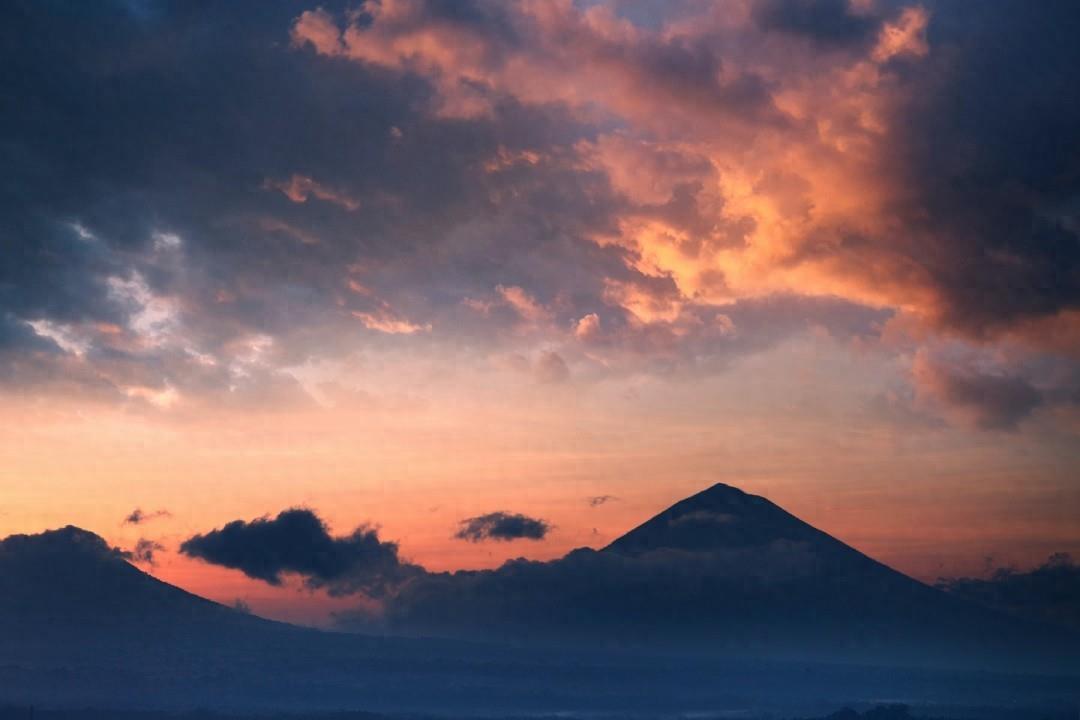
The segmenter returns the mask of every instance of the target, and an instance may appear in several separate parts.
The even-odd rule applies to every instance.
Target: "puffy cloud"
[[[274,585],[281,585],[286,575],[299,575],[307,587],[314,589],[324,588],[333,596],[360,592],[376,595],[422,570],[401,560],[396,543],[380,540],[375,529],[360,526],[350,536],[332,537],[324,522],[311,510],[295,508],[281,512],[274,518],[263,517],[250,521],[237,520],[204,534],[195,535],[181,543],[180,552],[212,564],[239,570],[249,577]]]
[[[575,325],[574,330],[575,336],[580,339],[586,340],[597,335],[600,327],[600,320],[597,313],[589,313],[578,320]]]
[[[486,540],[509,541],[520,539],[543,540],[551,529],[550,524],[541,519],[534,518],[518,513],[509,513],[502,510],[461,520],[461,527],[454,537],[472,542],[481,542]]]

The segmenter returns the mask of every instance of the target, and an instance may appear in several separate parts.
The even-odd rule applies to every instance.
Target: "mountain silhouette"
[[[604,550],[631,556],[662,549],[696,552],[709,552],[768,545],[775,542],[812,543],[824,548],[852,550],[840,542],[785,511],[764,497],[749,494],[733,486],[720,483],[678,502],[609,544]]]
[[[749,494],[732,486],[719,483],[673,505],[611,543],[605,550],[626,555],[637,555],[659,549],[667,549],[700,552],[764,545],[774,541],[839,543],[820,531],[783,510],[765,498]]]
[[[7,632],[54,630],[107,631],[123,626],[168,629],[183,624],[214,629],[224,626],[250,626],[271,623],[238,612],[153,578],[128,562],[123,552],[110,546],[98,535],[72,526],[33,535],[14,535],[0,541],[0,626]]]
[[[1070,654],[1058,636],[1038,626],[1021,623],[942,592],[887,567],[799,519],[768,500],[720,483],[668,508],[600,550],[580,549],[550,563],[516,559],[495,570],[432,574],[406,585],[386,610],[393,629],[417,634],[484,638],[508,642],[574,643],[615,648],[661,647],[731,655],[920,664],[1026,667],[1060,666]]]
[[[762,498],[720,484],[670,507],[601,550],[580,549],[550,563],[515,559],[494,570],[419,574],[387,598],[384,615],[364,621],[366,635],[301,628],[241,613],[154,579],[93,533],[70,526],[36,535],[13,535],[0,543],[0,702],[74,704],[82,706],[296,710],[355,708],[398,712],[539,713],[571,708],[600,712],[669,711],[685,698],[719,707],[807,708],[819,700],[897,697],[973,702],[993,697],[1004,703],[1070,687],[1069,683],[976,674],[935,674],[940,667],[1076,673],[1075,637],[1052,636],[921,584],[861,554]]]

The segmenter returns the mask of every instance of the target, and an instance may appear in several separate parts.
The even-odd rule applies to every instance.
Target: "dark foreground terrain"
[[[228,715],[206,711],[199,711],[177,714],[147,711],[113,711],[90,708],[58,710],[43,710],[29,706],[0,706],[0,720],[446,720],[451,716],[439,715],[390,715],[360,712],[343,712],[318,714]],[[876,705],[862,710],[849,707],[815,718],[786,718],[782,716],[735,713],[693,715],[694,720],[706,720],[728,718],[741,718],[745,720],[953,720],[957,718],[977,718],[985,720],[1077,720],[1077,712],[1066,709],[997,709],[977,708],[955,709],[952,715],[935,714],[932,708],[913,708],[902,704]],[[509,720],[566,720],[570,715],[522,715],[476,716],[476,720],[495,720],[500,717]],[[648,717],[688,717],[684,716],[650,716],[638,714],[590,715],[586,717],[613,720],[628,718],[643,720]]]

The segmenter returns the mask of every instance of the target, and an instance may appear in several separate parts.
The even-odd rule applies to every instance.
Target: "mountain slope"
[[[231,623],[247,626],[263,622],[157,580],[128,563],[121,552],[108,546],[100,536],[72,526],[33,535],[14,535],[0,541],[0,625],[11,627],[29,627],[39,623],[62,626],[78,626],[84,629],[110,629],[122,625],[143,625],[174,624],[182,619],[201,625]]]
[[[553,562],[512,561],[496,570],[431,575],[407,585],[388,607],[387,616],[395,630],[422,634],[558,644],[585,644],[627,648],[656,647],[731,655],[945,665],[982,665],[1012,668],[1057,666],[1069,654],[1052,635],[947,595],[888,568],[795,517],[765,499],[725,485],[718,485],[677,503],[599,551],[582,549]]]
[[[673,505],[611,543],[604,550],[627,555],[637,555],[662,548],[699,552],[762,545],[779,540],[794,542],[830,542],[839,546],[838,541],[783,510],[765,498],[749,494],[737,488],[724,484],[717,484]]]

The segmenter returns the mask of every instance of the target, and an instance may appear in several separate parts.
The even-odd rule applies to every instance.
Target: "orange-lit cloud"
[[[1044,555],[1076,539],[1075,437],[1080,427],[1080,284],[1077,44],[1059,29],[1076,25],[1075,10],[1058,3],[960,5],[927,0],[743,0],[649,4],[529,0],[502,2],[383,0],[337,14],[325,9],[245,15],[226,3],[182,19],[167,8],[149,25],[127,4],[68,28],[29,8],[8,35],[36,98],[3,117],[17,197],[0,205],[6,252],[0,262],[0,449],[10,481],[0,524],[11,531],[77,522],[117,532],[116,544],[134,548],[140,537],[115,522],[136,504],[173,509],[154,571],[231,603],[237,596],[290,617],[338,606],[326,598],[254,588],[240,575],[174,555],[180,537],[307,502],[339,531],[379,521],[408,557],[436,570],[497,564],[510,555],[449,540],[459,520],[506,507],[549,519],[560,528],[531,557],[606,541],[668,502],[719,479],[770,492],[816,523],[930,578],[940,563],[969,562],[990,549]],[[163,32],[179,20],[206,42],[172,43]],[[57,142],[56,117],[83,143]],[[940,498],[973,499],[950,516]],[[597,512],[582,498],[620,496]],[[193,67],[216,81],[191,85]]]
[[[360,206],[360,202],[344,193],[329,188],[306,176],[294,174],[287,180],[281,181],[267,180],[264,186],[278,190],[290,200],[297,203],[304,203],[311,197],[335,204],[349,211],[356,211]]]

